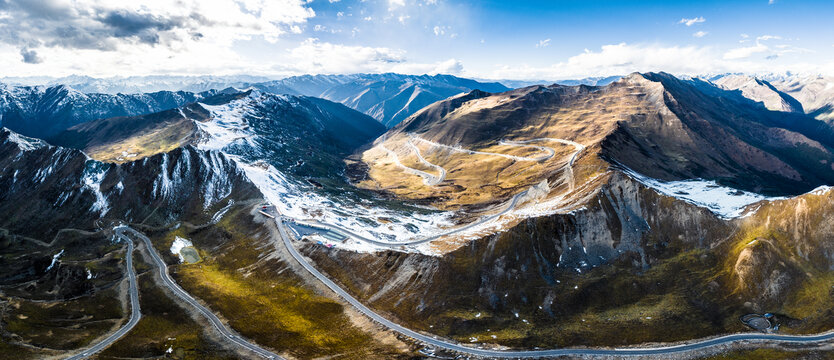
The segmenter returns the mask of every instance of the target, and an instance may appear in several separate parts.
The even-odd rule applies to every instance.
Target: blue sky
[[[398,72],[407,73],[448,73],[481,78],[540,79],[549,80],[622,74],[634,71],[663,71],[690,75],[721,72],[780,73],[784,71],[831,74],[834,70],[834,1],[774,0],[677,2],[671,1],[491,1],[417,0],[242,0],[214,1],[182,0],[180,4],[151,0],[138,0],[116,5],[104,0],[0,0],[0,76],[53,75],[79,74],[97,76],[164,74],[252,74],[278,77],[306,73]]]

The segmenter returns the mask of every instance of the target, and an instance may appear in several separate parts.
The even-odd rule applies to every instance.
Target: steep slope
[[[797,99],[803,106],[805,111],[816,118],[825,121],[830,124],[834,123],[834,78],[822,76],[816,76],[806,77],[795,76],[782,79],[773,83],[775,87]]]
[[[252,196],[258,193],[232,161],[218,152],[200,151],[188,146],[125,164],[108,164],[89,159],[80,151],[46,144],[42,141],[24,137],[3,128],[0,132],[1,155],[0,164],[5,169],[15,169],[0,174],[0,182],[7,191],[0,195],[0,212],[6,214],[0,222],[0,227],[21,235],[44,238],[66,227],[92,228],[95,221],[105,216],[128,220],[141,220],[151,215],[147,220],[162,221],[184,215],[202,214],[204,210],[231,195]]]
[[[834,167],[831,150],[834,145],[832,129],[822,122],[803,115],[762,110],[756,103],[736,93],[724,91],[698,79],[685,81],[666,74],[646,74],[647,85],[660,86],[657,96],[662,96],[662,107],[669,111],[658,118],[636,114],[628,121],[619,123],[619,129],[603,145],[606,156],[646,175],[667,180],[703,178],[717,181],[721,184],[745,190],[769,194],[798,194],[832,182]],[[668,126],[676,123],[677,128]]]
[[[735,92],[724,90],[701,80],[681,80],[667,74],[634,74],[604,87],[576,86],[536,86],[495,94],[475,91],[448,99],[429,106],[392,129],[371,148],[358,155],[369,167],[369,180],[356,180],[362,187],[387,191],[411,199],[431,200],[437,206],[474,205],[504,200],[546,179],[550,190],[564,188],[567,178],[573,184],[581,184],[584,176],[594,176],[605,162],[617,167],[623,166],[646,176],[667,181],[676,181],[701,178],[738,189],[767,194],[798,194],[834,181],[834,133],[826,124],[801,114],[773,112]],[[406,168],[428,171],[421,159],[445,169],[445,181],[428,187]],[[565,173],[565,161],[577,162],[580,175]],[[468,166],[474,161],[485,166]],[[484,177],[484,172],[497,175]],[[579,148],[588,150],[574,153]]]
[[[439,257],[395,252],[361,254],[306,245],[303,252],[350,292],[382,313],[391,314],[407,326],[469,343],[517,347],[612,346],[663,341],[681,341],[727,333],[749,331],[738,319],[748,313],[774,313],[781,333],[827,332],[834,324],[831,319],[832,226],[828,226],[834,193],[828,187],[794,198],[766,202],[751,216],[735,220],[721,219],[704,209],[659,193],[614,170],[603,177],[598,191],[576,210],[520,220],[502,232],[486,235]]]
[[[0,84],[0,125],[25,135],[43,138],[50,137],[65,129],[90,120],[120,116],[131,116],[156,112],[181,106],[196,101],[205,95],[183,92],[171,92],[167,91],[145,94],[130,95],[86,94],[64,85],[49,87],[14,87]]]
[[[779,90],[769,82],[749,76],[743,75],[726,75],[713,80],[714,83],[728,90],[740,90],[743,96],[755,101],[760,102],[769,110],[778,111],[804,113],[801,103],[789,95]]]

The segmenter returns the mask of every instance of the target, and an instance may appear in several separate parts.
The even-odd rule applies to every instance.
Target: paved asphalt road
[[[111,335],[99,343],[85,350],[81,353],[67,358],[67,360],[77,360],[85,358],[104,349],[122,337],[132,329],[139,321],[141,317],[141,313],[138,295],[138,290],[136,276],[132,261],[132,256],[134,248],[134,244],[129,238],[119,236],[122,239],[128,242],[128,249],[126,255],[126,265],[128,273],[129,285],[129,292],[131,311],[131,315],[127,324]]]
[[[455,234],[483,224],[499,217],[514,209],[520,199],[526,195],[528,191],[524,190],[513,197],[507,207],[499,213],[484,217],[474,222],[459,228],[454,229],[444,233],[416,240],[397,243],[376,240],[362,236],[337,225],[327,224],[312,220],[304,220],[299,222],[303,224],[305,222],[330,230],[335,230],[348,235],[358,240],[366,242],[377,246],[389,248],[396,248],[403,246],[416,245],[433,241],[446,236]],[[572,178],[572,167],[579,153],[585,149],[584,145],[568,140],[553,138],[538,138],[524,141],[502,141],[501,143],[506,145],[521,146],[528,146],[527,143],[538,141],[553,141],[573,146],[577,149],[572,153],[566,166],[567,170],[571,172]],[[453,149],[460,150],[456,148],[445,145],[434,143],[420,138],[410,134],[409,144],[415,138],[432,144],[445,146]],[[550,155],[541,159],[535,158],[536,161],[543,160],[553,156],[555,153],[554,149],[538,146],[534,147],[550,150]],[[433,166],[438,166],[430,163],[424,160],[415,145],[414,149],[421,160]],[[390,153],[399,164],[396,154],[381,145],[382,148]],[[414,171],[426,174],[423,178],[435,176],[415,169],[410,169]],[[481,153],[483,154],[502,155],[491,153]],[[386,140],[384,136],[380,144]],[[445,177],[445,170],[443,170],[443,177]],[[398,165],[405,167],[403,164]]]
[[[291,239],[284,226],[282,217],[277,217],[276,222],[285,246],[294,258],[308,271],[341,297],[361,312],[375,321],[397,332],[432,346],[471,355],[495,358],[534,358],[564,356],[630,356],[667,355],[691,351],[696,351],[716,346],[745,341],[769,341],[782,343],[801,344],[814,343],[834,339],[834,331],[815,335],[785,335],[754,333],[741,333],[694,341],[688,343],[658,347],[606,348],[566,348],[546,350],[493,350],[476,348],[446,341],[422,334],[406,328],[386,319],[364,305],[320,272],[299,253],[292,244]]]
[[[153,246],[150,240],[143,234],[131,228],[124,226],[115,228],[116,234],[129,241],[128,237],[124,235],[124,232],[129,232],[144,242],[157,268],[165,286],[169,288],[175,295],[199,311],[217,330],[221,335],[230,341],[262,357],[269,359],[285,359],[280,356],[247,341],[225,326],[215,314],[199,303],[179,286],[168,274],[167,266]],[[135,281],[132,286],[135,288]]]
[[[430,242],[438,239],[442,237],[450,235],[464,231],[492,220],[512,210],[517,204],[520,198],[526,195],[529,190],[525,190],[515,195],[511,200],[510,203],[505,209],[498,213],[484,217],[474,222],[447,232],[416,240],[396,243],[381,241],[365,237],[355,233],[345,228],[335,225],[323,223],[313,220],[302,220],[297,222],[300,224],[310,224],[330,230],[334,230],[348,235],[358,240],[373,244],[381,247],[392,248],[397,248],[401,246],[415,245]]]

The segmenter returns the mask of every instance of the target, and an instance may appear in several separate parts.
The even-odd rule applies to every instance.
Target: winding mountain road
[[[143,234],[133,229],[126,226],[119,226],[114,229],[117,235],[126,240],[132,243],[130,239],[124,233],[129,232],[143,241],[150,254],[162,280],[164,285],[172,291],[179,298],[194,308],[206,318],[222,336],[233,343],[242,347],[266,359],[285,359],[278,355],[247,341],[228,327],[210,310],[199,303],[189,294],[180,287],[169,275],[167,266],[159,254],[153,246],[149,238]],[[135,289],[135,282],[133,286]]]
[[[141,313],[138,292],[137,280],[135,270],[133,266],[132,257],[134,249],[134,245],[132,241],[123,237],[119,236],[119,239],[126,240],[128,247],[126,254],[126,266],[128,274],[129,286],[129,294],[131,310],[131,315],[128,323],[112,334],[100,342],[76,355],[68,357],[67,360],[80,360],[92,355],[103,350],[121,338],[134,328],[141,318]]]
[[[319,271],[296,250],[292,243],[292,239],[284,226],[285,217],[279,215],[275,220],[285,247],[297,262],[326,286],[358,310],[373,320],[394,331],[431,346],[469,355],[496,358],[536,358],[566,356],[665,356],[707,349],[712,347],[750,341],[767,341],[785,344],[810,344],[834,340],[834,331],[812,335],[790,335],[751,333],[740,333],[690,341],[672,345],[651,347],[595,348],[567,348],[544,350],[496,350],[473,347],[413,331],[387,319],[367,307]],[[481,219],[466,226],[422,239],[400,243],[392,243],[366,238],[338,226],[314,222],[319,226],[338,230],[355,238],[378,246],[390,248],[424,243],[480,225],[509,212],[516,206],[520,198],[527,194],[526,190],[513,197],[508,206],[501,212]],[[576,150],[570,157],[565,166],[571,170],[578,155],[586,146],[567,140],[547,138],[516,142],[503,141],[509,145],[522,145],[526,142],[543,141],[555,141],[574,146]],[[461,151],[469,151],[447,146],[440,145]]]
[[[410,138],[407,143],[412,149],[415,153],[419,160],[424,164],[434,169],[438,172],[438,175],[430,179],[430,181],[426,181],[427,185],[433,186],[438,184],[444,180],[446,176],[446,169],[438,165],[432,163],[426,160],[417,146],[413,142],[413,138]]]
[[[405,170],[406,172],[422,177],[425,185],[433,186],[437,184],[445,178],[445,169],[443,172],[443,179],[439,176],[417,169],[412,168],[405,165],[401,163],[397,154],[393,151],[387,148],[384,144],[380,144],[380,146],[383,150],[387,152],[390,157],[393,158],[395,165]]]
[[[466,149],[456,146],[447,145],[422,138],[413,134],[408,135],[413,139],[426,143],[432,146],[447,149],[456,152],[472,155],[476,154],[502,157],[517,161],[531,161],[535,162],[547,160],[555,155],[555,149],[540,146],[522,145],[515,145],[513,146],[533,147],[546,152],[546,154],[534,157],[511,155],[506,154]],[[503,141],[498,144],[505,145],[512,145]]]
[[[394,331],[428,345],[465,354],[493,358],[536,358],[566,356],[632,356],[671,355],[685,352],[701,350],[716,346],[748,341],[768,341],[787,344],[805,344],[822,342],[834,339],[834,331],[813,335],[785,335],[754,333],[743,333],[733,334],[667,346],[649,347],[603,348],[567,348],[544,350],[495,350],[472,347],[453,342],[417,332],[390,321],[367,307],[319,271],[302,256],[294,247],[290,236],[283,224],[283,219],[280,215],[275,220],[284,245],[297,262],[326,286],[362,313],[377,322]]]
[[[400,162],[396,153],[384,146],[385,136],[380,142],[380,147],[392,157],[397,165],[403,168],[407,171],[423,177],[426,185],[435,185],[445,178],[446,170],[438,165],[433,164],[424,159],[420,151],[413,143],[414,139],[423,141],[435,146],[452,149],[461,152],[503,156],[512,158],[516,160],[533,161],[543,161],[553,157],[555,153],[554,149],[542,146],[528,145],[533,142],[550,141],[572,146],[576,149],[570,156],[565,165],[565,176],[572,190],[574,186],[572,168],[577,157],[586,148],[582,144],[569,140],[554,138],[540,138],[518,141],[503,140],[499,143],[503,145],[534,147],[549,154],[537,157],[521,157],[503,154],[467,150],[438,143],[423,139],[410,133],[408,143],[421,161],[429,166],[439,169],[439,177],[420,170],[407,167]],[[302,224],[306,223],[329,230],[334,230],[348,235],[354,239],[385,248],[397,248],[403,246],[417,245],[433,241],[443,237],[456,234],[474,228],[497,218],[513,210],[520,200],[527,195],[528,189],[513,196],[506,208],[498,213],[486,216],[464,226],[450,230],[446,232],[421,239],[403,242],[382,241],[369,238],[337,225],[324,223],[309,219],[301,220],[291,219]]]
[[[303,224],[309,224],[323,228],[327,230],[335,230],[339,232],[344,233],[358,240],[379,246],[393,249],[402,246],[416,245],[433,241],[446,236],[462,232],[490,221],[499,217],[514,209],[520,198],[524,197],[528,191],[524,190],[513,197],[508,205],[505,209],[498,213],[486,216],[476,221],[461,227],[453,229],[443,233],[416,240],[395,243],[387,241],[382,241],[369,238],[363,236],[355,233],[348,229],[336,225],[323,223],[313,220],[303,220],[287,219]]]

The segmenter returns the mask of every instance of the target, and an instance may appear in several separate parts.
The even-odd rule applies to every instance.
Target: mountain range
[[[636,73],[587,85],[533,85],[515,89],[448,76],[361,75],[305,76],[216,91],[118,95],[86,94],[64,87],[5,87],[0,138],[0,215],[0,325],[0,351],[30,358],[58,356],[90,346],[127,322],[125,248],[113,228],[120,223],[146,234],[161,253],[174,280],[241,337],[288,358],[412,358],[422,354],[453,355],[396,335],[398,330],[387,325],[371,325],[349,297],[396,324],[456,344],[467,343],[496,351],[632,345],[682,341],[752,330],[740,320],[744,315],[770,313],[778,327],[757,330],[793,334],[817,333],[834,327],[830,293],[834,248],[831,218],[834,176],[834,129],[824,114],[825,81],[815,77],[801,84],[741,77],[681,78],[665,73]],[[142,316],[136,328],[101,352],[101,357],[252,357],[249,352],[223,339],[188,303],[168,293],[143,244],[136,258]],[[182,258],[182,247],[193,249],[194,263]],[[322,287],[321,276],[334,283]]]
[[[391,74],[358,74],[354,75],[308,75],[263,82],[251,82],[260,79],[252,77],[229,78],[219,77],[173,78],[161,77],[117,79],[68,78],[72,85],[38,86],[18,86],[2,85],[0,91],[0,124],[28,136],[48,137],[77,124],[91,120],[122,116],[142,115],[179,107],[226,89],[243,89],[252,88],[275,94],[301,95],[321,98],[337,102],[369,115],[385,125],[390,127],[427,105],[450,96],[476,89],[487,91],[504,91],[509,89],[498,83],[484,83],[448,75],[422,76]],[[179,88],[188,90],[166,90],[150,93],[124,94],[147,89],[175,89]],[[135,87],[124,85],[138,83]],[[151,85],[142,86],[146,82]]]

